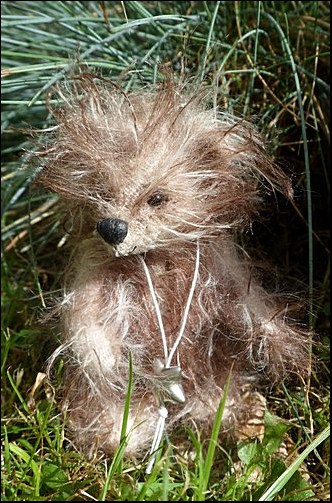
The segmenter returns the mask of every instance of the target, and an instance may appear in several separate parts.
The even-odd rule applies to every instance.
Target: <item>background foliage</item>
[[[217,91],[218,105],[240,116],[252,117],[269,140],[273,154],[292,178],[295,196],[292,205],[283,200],[272,201],[263,222],[255,224],[247,245],[260,257],[268,257],[274,266],[278,285],[289,286],[307,300],[307,322],[314,330],[314,352],[319,362],[302,390],[284,386],[274,391],[270,401],[271,410],[288,421],[288,430],[299,453],[324,431],[327,424],[329,395],[327,373],[329,325],[329,153],[330,41],[329,2],[319,1],[208,1],[142,1],[2,1],[2,19],[2,407],[3,411],[2,496],[3,500],[197,500],[229,500],[270,499],[265,492],[281,474],[281,483],[272,498],[282,500],[328,499],[328,444],[324,441],[306,457],[309,481],[298,470],[288,482],[284,476],[286,466],[282,461],[271,457],[280,443],[284,429],[270,421],[264,443],[240,446],[237,454],[242,462],[242,472],[236,475],[236,468],[219,445],[211,471],[205,469],[205,451],[197,433],[187,431],[192,447],[189,459],[167,449],[149,478],[144,476],[144,466],[120,459],[119,463],[87,462],[67,443],[63,422],[58,416],[53,390],[44,382],[34,391],[37,372],[43,372],[45,360],[56,344],[56,336],[40,325],[40,316],[50,297],[59,293],[59,272],[56,253],[61,227],[53,210],[54,198],[30,188],[34,173],[31,167],[29,152],[37,148],[35,140],[28,134],[30,127],[42,129],[50,125],[45,100],[47,90],[71,71],[74,62],[82,61],[92,70],[98,70],[111,79],[122,78],[128,88],[155,82],[160,76],[160,63]],[[255,478],[258,467],[261,475]]]

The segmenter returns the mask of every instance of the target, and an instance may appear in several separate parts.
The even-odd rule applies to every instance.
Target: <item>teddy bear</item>
[[[262,431],[265,407],[265,390],[290,376],[305,376],[309,368],[308,331],[291,315],[287,298],[264,287],[259,271],[236,237],[241,233],[249,231],[253,221],[259,218],[266,196],[279,192],[292,198],[290,179],[269,155],[265,142],[252,123],[221,110],[209,100],[209,89],[198,89],[169,77],[154,86],[126,91],[124,86],[95,74],[81,72],[53,88],[48,104],[55,123],[43,136],[38,155],[40,166],[37,182],[59,196],[59,213],[64,214],[69,250],[63,284],[63,295],[57,306],[62,341],[48,363],[61,356],[64,362],[62,406],[66,412],[73,441],[88,457],[100,452],[108,456],[114,453],[123,437],[123,410],[131,381],[130,402],[125,440],[127,456],[143,458],[150,446],[157,450],[156,431],[161,422],[170,439],[176,426],[194,423],[208,435],[227,382],[228,387],[220,434],[237,440]]]

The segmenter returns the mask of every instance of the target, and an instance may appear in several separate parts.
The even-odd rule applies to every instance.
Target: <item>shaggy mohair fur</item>
[[[254,398],[256,386],[276,383],[291,373],[304,375],[308,368],[307,335],[289,316],[287,304],[275,294],[266,292],[258,281],[253,266],[236,243],[235,232],[246,230],[257,216],[265,193],[277,190],[291,198],[290,181],[267,155],[263,141],[252,125],[206,105],[204,94],[188,92],[187,87],[173,84],[170,79],[153,89],[127,93],[120,87],[94,75],[81,74],[58,86],[48,102],[57,125],[44,137],[44,148],[39,154],[43,165],[37,181],[57,193],[66,207],[72,250],[67,272],[61,309],[62,344],[52,359],[61,354],[66,366],[63,403],[68,413],[74,440],[89,456],[98,451],[111,454],[119,444],[131,353],[134,382],[128,429],[134,427],[128,438],[127,454],[141,457],[145,455],[155,432],[160,404],[166,402],[169,412],[166,427],[169,433],[175,425],[193,420],[207,432],[211,426],[227,378],[232,368],[230,385],[222,427],[232,436],[256,414],[252,402],[243,398],[250,387]],[[194,288],[182,338],[172,361],[165,364],[165,360],[179,334],[190,289]],[[172,395],[162,372],[178,366],[181,370],[175,368],[175,382],[185,397]],[[164,351],[157,310],[159,306],[167,347]],[[197,266],[199,271],[195,285],[192,280]]]

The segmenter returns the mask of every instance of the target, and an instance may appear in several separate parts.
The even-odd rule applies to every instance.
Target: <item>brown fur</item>
[[[80,75],[58,88],[51,98],[59,97],[59,106],[49,105],[58,125],[44,142],[44,166],[37,178],[39,182],[58,194],[67,207],[72,243],[72,251],[61,309],[63,344],[56,353],[66,358],[65,401],[76,444],[91,455],[97,448],[109,455],[119,444],[124,401],[128,382],[129,354],[132,353],[134,382],[129,426],[136,426],[128,439],[127,453],[143,456],[151,443],[158,417],[158,401],[155,395],[162,392],[153,368],[155,359],[164,359],[161,334],[141,258],[148,267],[160,308],[169,349],[177,337],[194,275],[197,243],[200,247],[199,274],[178,354],[186,400],[184,404],[170,404],[167,427],[192,419],[205,427],[211,425],[228,375],[232,366],[231,382],[222,428],[231,432],[248,419],[252,411],[242,397],[249,384],[253,387],[262,383],[279,381],[291,373],[304,375],[308,366],[307,335],[287,316],[287,306],[276,295],[266,292],[259,283],[251,263],[243,259],[234,238],[234,230],[245,230],[258,215],[264,193],[279,190],[291,197],[290,181],[267,155],[263,141],[250,123],[229,117],[205,105],[203,94],[192,94],[168,81],[157,89],[126,93],[115,85],[93,75]],[[118,245],[110,246],[96,231],[97,223],[106,218],[115,218],[128,223],[128,234]]]

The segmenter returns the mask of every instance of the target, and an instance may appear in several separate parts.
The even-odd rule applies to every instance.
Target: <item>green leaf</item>
[[[65,484],[69,484],[69,478],[66,472],[60,468],[56,465],[51,463],[45,463],[42,468],[42,482],[48,487],[53,489],[57,489],[61,487]]]
[[[277,416],[273,415],[267,411],[265,413],[265,429],[264,436],[262,444],[267,454],[271,455],[275,453],[281,444],[283,440],[284,435],[289,428],[288,424]]]
[[[286,491],[285,498],[286,501],[304,501],[315,496],[314,492],[308,487],[308,483],[301,475],[299,471],[294,473],[294,474],[286,485],[284,490]]]
[[[258,446],[258,444],[253,442],[247,443],[249,442],[241,442],[238,447],[238,456],[241,461],[246,465],[250,465],[253,462],[259,451]]]
[[[18,446],[14,443],[9,443],[9,450],[19,458],[23,460],[25,464],[29,466],[32,470],[35,477],[39,479],[39,469],[38,465],[25,450]]]

